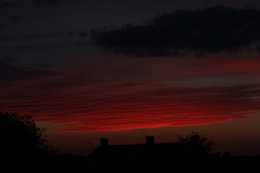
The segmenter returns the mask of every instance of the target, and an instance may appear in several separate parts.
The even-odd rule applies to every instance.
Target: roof
[[[147,168],[151,170],[154,169],[170,168],[174,162],[176,164],[187,163],[187,161],[193,162],[193,160],[198,160],[198,158],[202,158],[197,147],[188,143],[151,143],[149,144],[145,144],[123,145],[102,145],[95,150],[89,157],[89,163],[88,168],[95,170],[106,170],[124,172],[122,169],[126,169],[130,172],[136,172],[135,168],[148,170]]]
[[[90,156],[91,159],[96,159],[100,161],[105,160],[116,160],[121,159],[119,160],[126,159],[135,159],[139,158],[146,159],[150,158],[167,157],[180,157],[189,155],[196,153],[196,151],[194,147],[188,144],[178,143],[159,143],[157,144],[144,144],[122,145],[113,145],[101,146],[96,149]]]

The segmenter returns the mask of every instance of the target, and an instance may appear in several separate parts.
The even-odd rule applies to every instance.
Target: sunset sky
[[[45,128],[50,143],[58,147],[63,151],[83,154],[91,151],[97,146],[100,137],[109,137],[112,144],[143,143],[146,135],[155,135],[158,142],[175,142],[177,134],[186,135],[196,130],[219,144],[219,149],[240,154],[260,154],[260,27],[260,1],[248,0],[142,0],[20,0],[0,0],[0,111],[14,113],[31,115],[40,127]]]

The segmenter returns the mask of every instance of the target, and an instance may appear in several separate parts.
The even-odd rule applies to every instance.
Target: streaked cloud
[[[0,78],[1,82],[10,81],[28,80],[30,79],[42,77],[51,75],[55,73],[47,70],[41,69],[34,67],[27,66],[17,65],[4,61],[1,61],[0,59]]]
[[[2,111],[16,112],[33,115],[37,121],[49,122],[62,125],[64,131],[113,131],[130,129],[149,128],[154,128],[166,126],[180,126],[201,125],[255,117],[260,111],[260,97],[259,93],[260,87],[260,81],[256,80],[249,83],[242,81],[240,83],[234,74],[238,73],[242,75],[257,79],[259,78],[259,69],[255,68],[260,61],[253,57],[247,60],[243,57],[240,59],[222,55],[220,59],[200,58],[196,61],[197,58],[190,59],[166,58],[161,59],[153,58],[137,59],[129,58],[122,61],[122,57],[82,62],[80,66],[66,66],[58,68],[59,75],[50,76],[45,78],[32,79],[22,83],[17,81],[17,85],[6,87],[0,94],[1,99],[0,103]],[[219,84],[215,85],[205,78],[206,75],[215,75],[218,79]],[[196,84],[198,78],[205,79],[200,85]],[[230,74],[229,79],[223,78],[226,74]],[[241,63],[246,65],[242,67]],[[184,68],[182,71],[180,67]]]

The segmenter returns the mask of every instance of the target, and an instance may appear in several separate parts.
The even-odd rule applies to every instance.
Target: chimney
[[[146,144],[149,145],[153,145],[154,143],[154,136],[147,136],[146,139]]]
[[[101,138],[100,141],[100,146],[102,147],[104,147],[108,146],[108,138]]]

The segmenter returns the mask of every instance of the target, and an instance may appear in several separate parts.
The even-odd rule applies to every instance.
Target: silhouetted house
[[[100,139],[100,145],[89,157],[89,168],[93,170],[103,171],[108,170],[116,172],[130,172],[137,171],[136,169],[144,171],[151,170],[159,170],[172,168],[172,164],[179,166],[183,165],[183,163],[195,163],[200,160],[204,160],[204,154],[200,151],[198,143],[200,139],[194,139],[194,141],[190,143],[155,143],[153,136],[147,136],[145,144],[121,145],[109,145],[108,139]]]

